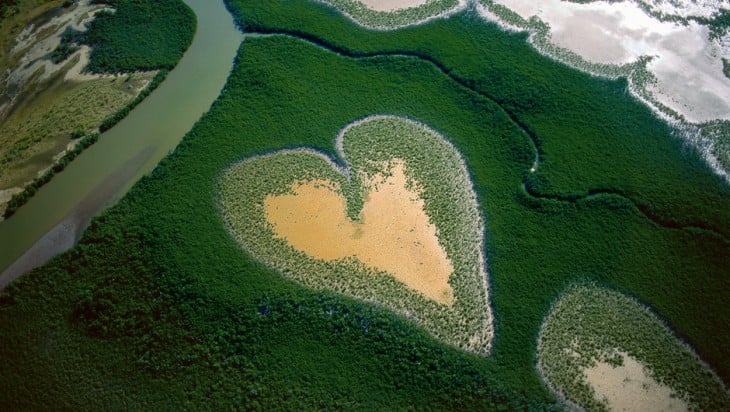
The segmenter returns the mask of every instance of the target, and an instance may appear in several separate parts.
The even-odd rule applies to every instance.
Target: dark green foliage
[[[18,1],[19,0],[0,0],[0,18],[4,18],[12,14],[14,9],[12,8],[17,5]]]
[[[79,48],[78,46],[71,44],[66,43],[62,41],[59,45],[50,55],[50,59],[55,65],[65,60],[72,54],[76,52]]]
[[[196,21],[193,11],[179,0],[95,0],[94,3],[108,5],[114,8],[113,12],[102,11],[90,22],[87,32],[80,32],[69,28],[61,35],[61,43],[48,57],[56,64],[64,60],[79,48],[80,43],[92,46],[90,61],[86,70],[96,73],[116,73],[143,70],[172,69],[182,56],[190,43],[195,32]]]
[[[691,148],[678,137],[672,138],[673,132],[667,124],[652,116],[649,109],[639,104],[626,104],[630,99],[625,82],[594,79],[544,58],[521,40],[525,36],[496,31],[494,26],[485,22],[473,11],[461,12],[458,18],[436,20],[432,24],[389,32],[367,31],[339,17],[326,5],[272,0],[268,2],[231,2],[231,8],[237,11],[239,25],[251,32],[280,32],[296,34],[346,54],[401,53],[421,56],[438,64],[450,75],[489,97],[511,114],[516,121],[533,134],[543,160],[536,177],[543,193],[583,195],[604,189],[620,190],[638,204],[651,204],[669,219],[685,225],[699,220],[729,222],[730,213],[714,206],[707,208],[698,205],[719,205],[725,201],[729,191],[720,178],[711,174],[701,157],[687,153]],[[653,184],[657,181],[681,185],[673,189],[684,196],[667,196],[661,184]],[[691,183],[695,178],[704,183]],[[618,163],[627,167],[614,167]]]
[[[83,127],[84,126],[77,126],[74,130],[70,135],[70,138],[73,139],[77,139],[82,137],[85,135],[85,131]]]
[[[710,18],[696,18],[697,21],[708,26],[710,30],[710,38],[718,39],[724,36],[730,28],[730,9],[721,8]]]
[[[68,57],[79,49],[78,45],[83,39],[84,33],[73,29],[72,27],[67,27],[60,37],[60,42],[56,49],[48,55],[50,59],[55,65],[67,59]]]
[[[87,70],[97,73],[114,73],[141,70],[172,69],[188,47],[195,32],[195,16],[188,6],[178,0],[97,0],[96,3],[107,4],[114,8],[115,12],[100,12],[91,23],[81,42],[92,47],[91,58]]]
[[[174,152],[116,206],[94,222],[78,247],[13,284],[0,298],[0,405],[22,409],[33,399],[36,407],[87,405],[137,409],[228,408],[231,404],[246,409],[426,409],[459,410],[548,409],[554,400],[535,371],[537,332],[552,302],[569,284],[585,279],[629,294],[648,304],[727,381],[730,374],[728,357],[730,190],[662,121],[628,95],[625,82],[594,79],[541,57],[524,43],[524,36],[506,33],[466,12],[431,24],[388,33],[363,31],[326,6],[311,1],[231,0],[231,7],[246,30],[295,33],[337,50],[344,56],[291,37],[247,38],[223,94]],[[438,131],[455,145],[466,161],[485,220],[491,302],[497,319],[493,354],[483,359],[440,344],[409,322],[377,307],[325,292],[316,293],[284,279],[242,251],[224,227],[215,196],[221,172],[238,159],[304,144],[336,157],[333,141],[340,127],[368,115],[382,113],[411,117]],[[538,146],[541,160],[537,173],[529,174]]]

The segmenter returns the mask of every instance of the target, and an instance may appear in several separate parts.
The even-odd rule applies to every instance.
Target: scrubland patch
[[[149,84],[156,72],[148,72],[89,80],[82,82],[68,82],[58,79],[28,100],[19,103],[12,113],[0,123],[0,189],[23,186],[52,164],[68,148],[74,145],[78,138],[95,131],[108,116],[120,110],[133,100],[141,90]]]
[[[730,405],[730,394],[721,381],[695,353],[675,336],[651,311],[633,299],[619,293],[592,285],[571,286],[555,303],[542,326],[538,343],[538,369],[550,387],[569,403],[590,410],[647,410],[726,410]]]
[[[483,245],[484,226],[465,164],[453,146],[427,127],[403,118],[380,116],[364,119],[345,128],[336,140],[337,150],[347,165],[341,168],[324,155],[307,149],[283,151],[244,160],[225,170],[220,183],[220,205],[225,220],[234,238],[253,255],[280,271],[283,275],[315,289],[328,289],[367,301],[381,304],[413,320],[439,339],[465,350],[485,354],[491,348],[492,318],[488,297]],[[340,243],[332,248],[311,242]],[[405,247],[411,249],[404,253],[389,248]],[[430,268],[419,273],[421,263]],[[301,231],[318,231],[311,236]],[[378,250],[368,250],[379,242]]]

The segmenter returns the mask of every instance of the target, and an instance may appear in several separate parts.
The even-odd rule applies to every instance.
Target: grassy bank
[[[0,176],[0,187],[4,188],[21,186],[34,177],[36,171],[53,164],[53,158],[77,139],[96,130],[107,117],[128,105],[142,90],[146,89],[156,73],[152,72],[114,78],[96,79],[80,83],[66,82],[61,78],[57,78],[40,91],[29,98],[17,103],[11,114],[0,123],[0,163],[4,169]]]
[[[726,268],[730,265],[728,188],[660,121],[626,93],[626,82],[597,80],[541,57],[518,35],[505,33],[467,13],[390,33],[365,31],[318,2],[232,1],[232,8],[245,30],[291,31],[337,50],[339,54],[308,42],[284,36],[248,38],[241,46],[234,69],[220,98],[169,157],[112,209],[94,221],[78,247],[12,284],[0,297],[0,374],[2,406],[25,406],[35,398],[42,407],[51,393],[59,405],[74,405],[88,399],[90,405],[149,408],[209,407],[217,410],[234,404],[250,409],[406,409],[480,410],[553,408],[555,399],[536,373],[536,344],[540,327],[554,300],[573,282],[587,280],[630,294],[651,306],[666,323],[725,379],[730,376]],[[273,271],[240,248],[225,226],[217,201],[220,177],[231,164],[252,156],[304,146],[338,159],[333,138],[343,126],[370,115],[386,113],[415,119],[447,137],[464,158],[484,220],[496,338],[489,357],[477,357],[439,342],[414,324],[382,308],[337,295],[300,286]],[[529,175],[535,158],[533,142],[537,142],[541,160],[537,173]],[[359,58],[358,54],[409,53],[418,57],[387,55]],[[525,181],[542,197],[530,196],[521,187]],[[647,209],[662,218],[663,225],[647,217]],[[72,392],[60,392],[73,381]]]
[[[3,218],[10,218],[21,207],[31,199],[40,188],[51,180],[55,174],[62,172],[69,163],[84,150],[97,141],[99,137],[99,133],[95,131],[87,134],[88,127],[73,122],[68,123],[69,115],[66,109],[73,108],[74,114],[81,115],[80,121],[89,124],[89,112],[99,108],[92,106],[84,112],[84,104],[99,104],[102,100],[107,104],[108,98],[103,94],[99,94],[107,87],[92,84],[79,89],[95,94],[81,103],[76,103],[75,94],[71,94],[70,98],[74,100],[74,105],[61,105],[60,110],[52,110],[52,113],[59,113],[63,120],[61,124],[65,126],[54,128],[54,133],[59,134],[60,139],[68,140],[68,135],[77,140],[72,148],[65,150],[62,156],[56,156],[59,160],[54,161],[50,167],[24,187],[23,191],[12,196],[3,213]],[[130,111],[159,86],[169,72],[165,70],[161,70],[149,79],[146,86],[131,100],[110,115],[91,120],[93,127],[103,132],[111,128],[124,118]],[[46,114],[40,125],[41,130],[57,124],[49,122],[53,117]],[[47,133],[37,139],[48,139]],[[126,82],[121,79],[116,79],[111,82]],[[70,127],[75,124],[73,131],[69,131]],[[109,111],[101,111],[102,116]],[[150,74],[144,75],[139,77],[149,77]],[[98,82],[110,82],[103,79]]]

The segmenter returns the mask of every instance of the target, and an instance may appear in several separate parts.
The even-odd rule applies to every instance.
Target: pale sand
[[[359,0],[363,3],[369,8],[376,11],[383,11],[387,12],[419,6],[427,3],[429,0]]]
[[[598,362],[596,366],[584,370],[588,383],[595,391],[599,398],[605,398],[611,410],[618,411],[689,411],[689,406],[684,400],[672,397],[672,389],[658,382],[648,375],[646,368],[634,358],[623,352],[619,352],[623,359],[623,366],[616,367],[604,362]]]
[[[80,75],[81,70],[85,68],[88,61],[89,48],[85,46],[64,60],[55,65],[47,56],[59,46],[63,33],[69,28],[78,31],[85,31],[89,22],[101,11],[113,11],[109,6],[92,4],[90,0],[81,0],[68,10],[52,19],[47,23],[41,26],[29,25],[16,37],[14,46],[9,54],[18,56],[18,60],[16,65],[7,69],[0,81],[0,91],[10,102],[0,106],[0,119],[7,115],[14,106],[21,91],[46,80],[55,74],[68,69],[68,64],[74,59],[78,59],[78,63],[66,75],[65,80],[88,80],[106,77],[101,75]]]
[[[416,191],[409,189],[403,160],[392,160],[389,177],[376,176],[367,183],[370,190],[366,197],[361,214],[361,222],[353,222],[348,218],[345,198],[339,194],[337,184],[326,181],[310,181],[294,183],[292,187],[293,194],[267,196],[263,202],[268,221],[273,225],[276,236],[285,239],[293,247],[315,258],[331,261],[351,257],[355,257],[369,267],[389,273],[408,287],[439,303],[449,305],[453,303],[453,292],[448,280],[454,268],[438,241],[436,229],[424,211],[424,202]]]
[[[17,66],[8,73],[5,87],[12,85],[19,88],[29,80],[34,73],[42,69],[42,73],[37,81],[43,81],[66,66],[67,60],[55,64],[44,57],[49,53],[53,52],[60,43],[62,34],[69,28],[78,31],[85,31],[89,22],[95,18],[98,12],[114,10],[109,7],[91,4],[91,0],[82,0],[67,12],[54,18],[43,26],[38,27],[30,26],[24,30],[17,38],[11,54],[22,53]],[[49,28],[53,28],[52,33],[46,37],[41,36]]]
[[[729,39],[709,41],[707,28],[693,22],[686,25],[672,22],[662,22],[644,12],[638,5],[631,1],[613,2],[597,1],[586,5],[558,0],[545,0],[538,2],[527,0],[495,0],[526,19],[536,16],[550,25],[552,42],[559,46],[571,50],[590,62],[621,65],[637,61],[642,56],[654,56],[647,69],[656,76],[657,84],[648,89],[655,99],[683,115],[689,122],[698,123],[714,119],[730,119],[730,81],[723,75],[721,57],[730,57]],[[680,15],[692,12],[703,15],[711,8],[709,2],[700,8],[694,7],[674,11]],[[663,10],[669,5],[657,1],[653,8]],[[494,15],[481,13],[487,19],[494,19]]]
[[[107,75],[83,73],[81,72],[85,69],[89,62],[91,50],[87,45],[82,45],[77,52],[74,53],[67,61],[73,60],[75,56],[78,56],[78,60],[66,73],[64,77],[64,81],[76,81],[78,82],[87,81],[104,78],[110,79],[116,76],[108,74]]]

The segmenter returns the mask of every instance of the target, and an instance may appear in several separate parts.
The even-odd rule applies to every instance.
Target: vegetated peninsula
[[[173,68],[191,42],[195,29],[195,17],[191,10],[179,0],[148,1],[110,0],[47,1],[43,2],[17,0],[6,3],[0,29],[2,36],[0,67],[5,73],[1,83],[0,113],[0,209],[4,210],[3,217],[9,217],[41,186],[48,181],[79,153],[95,141],[99,134],[121,119],[162,81],[169,70]]]
[[[527,32],[506,30],[473,5],[404,18],[406,11],[449,2],[414,2],[392,11],[377,11],[371,1],[350,5],[393,15],[392,27],[363,22],[345,1],[275,0],[227,0],[227,6],[245,35],[223,92],[172,153],[113,207],[94,219],[76,247],[11,283],[0,295],[0,406],[6,409],[176,409],[509,410],[618,409],[651,400],[646,408],[727,409],[730,342],[727,270],[730,265],[730,187],[698,146],[689,145],[679,127],[633,96],[627,75],[600,77],[576,69],[536,51]],[[491,313],[490,350],[473,350],[465,333],[446,334],[428,322],[460,306],[461,296],[473,296],[476,303],[444,323],[455,331],[474,331],[473,319]],[[470,262],[484,255],[487,296],[458,289],[480,278],[459,269],[459,259]],[[449,146],[463,163],[456,180],[438,178],[449,164],[438,144]],[[412,275],[426,249],[432,270],[420,278]],[[395,248],[414,251],[408,264],[392,265]],[[411,126],[436,140],[403,139]],[[472,202],[460,202],[458,196],[432,196],[432,190],[466,194]],[[430,142],[413,151],[392,149],[411,142]],[[387,232],[387,242],[369,230]]]

